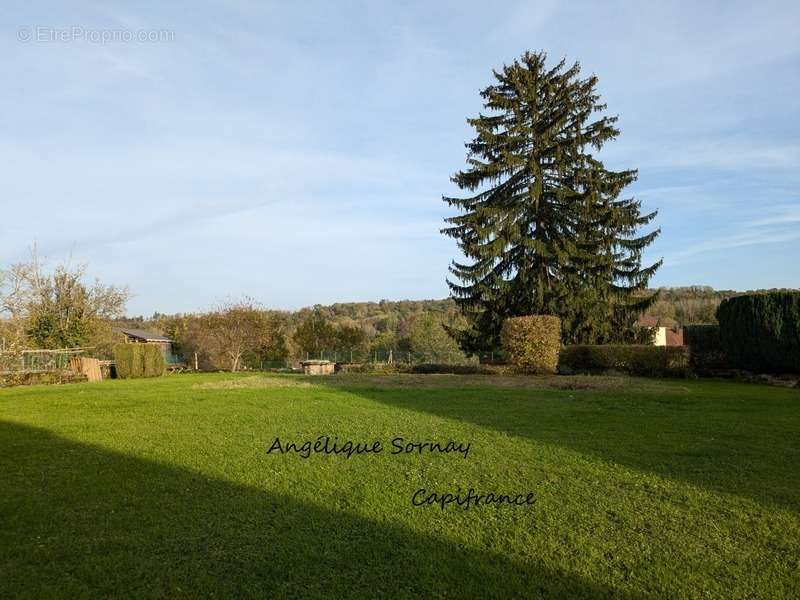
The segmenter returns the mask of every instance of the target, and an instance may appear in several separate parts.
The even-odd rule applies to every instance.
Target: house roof
[[[642,327],[656,327],[660,326],[660,320],[656,317],[649,315],[643,315],[636,321],[636,325]]]
[[[171,342],[174,340],[159,334],[139,329],[125,328],[115,328],[115,331],[123,334],[127,336],[138,340],[150,342]]]
[[[667,346],[680,346],[684,345],[683,328],[676,328],[670,329],[669,327],[666,331],[665,341]]]

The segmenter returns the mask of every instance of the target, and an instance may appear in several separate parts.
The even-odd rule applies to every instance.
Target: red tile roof
[[[666,346],[680,346],[684,345],[683,334],[683,328],[677,328],[673,329],[669,328],[666,331]]]
[[[658,327],[660,322],[658,318],[650,315],[643,315],[637,320],[636,325],[642,327]]]

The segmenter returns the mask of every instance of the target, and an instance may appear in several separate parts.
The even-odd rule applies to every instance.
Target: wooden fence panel
[[[75,357],[70,360],[70,368],[78,372],[86,375],[89,382],[102,381],[102,374],[99,360],[94,358],[79,357]]]

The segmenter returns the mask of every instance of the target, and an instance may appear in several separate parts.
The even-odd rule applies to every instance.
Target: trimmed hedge
[[[509,318],[504,321],[501,332],[501,343],[507,359],[513,365],[526,368],[535,372],[546,373],[554,373],[558,367],[559,352],[561,348],[561,322],[558,317],[546,315],[533,315]]]
[[[719,325],[713,324],[699,324],[695,325],[686,325],[683,327],[684,341],[686,345],[690,346],[693,352],[707,352],[718,351],[722,350],[720,338],[720,329]]]
[[[560,355],[560,366],[562,371],[571,370],[577,372],[594,374],[610,370],[620,371],[633,375],[653,377],[686,376],[689,372],[689,352],[686,346],[620,345],[574,345],[563,348]]]
[[[717,311],[717,317],[720,324],[720,336],[722,349],[735,367],[747,370],[771,373],[800,373],[800,292],[771,292],[738,296],[723,300]]]
[[[160,347],[153,344],[133,343],[115,345],[113,349],[116,373],[119,378],[161,377],[166,371],[166,362]]]
[[[713,324],[698,324],[683,326],[683,336],[684,342],[690,349],[692,366],[700,370],[725,368],[728,362],[721,344],[719,325]]]

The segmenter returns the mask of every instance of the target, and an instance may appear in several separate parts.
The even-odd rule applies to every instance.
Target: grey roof
[[[129,337],[135,338],[140,340],[156,342],[171,342],[174,340],[159,334],[139,329],[123,328],[116,328],[115,331],[122,333]]]

